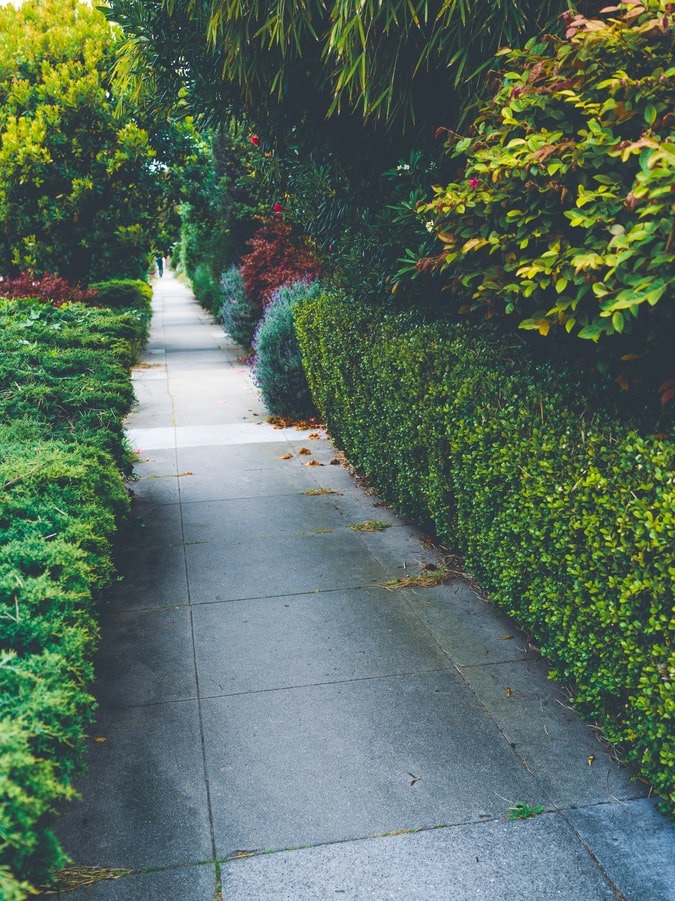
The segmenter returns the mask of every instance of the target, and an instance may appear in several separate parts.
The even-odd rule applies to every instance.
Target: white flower
[[[426,229],[429,233],[433,233],[435,229],[435,224],[433,220],[428,220],[425,224]]]

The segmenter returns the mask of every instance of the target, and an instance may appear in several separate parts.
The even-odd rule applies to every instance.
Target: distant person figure
[[[161,256],[157,256],[155,261],[157,267],[158,275],[161,279],[163,277],[163,273],[164,265],[163,259]]]

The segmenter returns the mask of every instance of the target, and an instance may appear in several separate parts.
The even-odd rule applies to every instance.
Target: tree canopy
[[[222,114],[223,102],[247,111],[254,120],[278,122],[280,116],[296,127],[337,117],[356,117],[363,124],[386,125],[391,133],[434,127],[457,115],[458,107],[475,92],[478,78],[502,45],[522,44],[525,37],[556,25],[556,20],[569,4],[563,0],[526,0],[516,4],[508,0],[366,0],[358,4],[344,0],[256,0],[247,4],[230,0],[108,0],[108,16],[123,27],[125,34],[124,54],[118,71],[138,86],[150,85],[157,98],[167,101],[182,87],[182,101],[213,117]]]

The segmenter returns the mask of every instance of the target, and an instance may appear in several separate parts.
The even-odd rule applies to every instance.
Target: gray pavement
[[[638,781],[609,755],[596,732],[570,711],[563,690],[547,678],[546,667],[511,621],[484,602],[464,579],[442,586],[393,588],[387,582],[413,575],[441,559],[416,528],[396,517],[349,474],[323,431],[273,428],[239,353],[171,273],[155,285],[152,338],[134,379],[139,403],[127,426],[138,456],[133,525],[128,533],[122,578],[105,601],[95,692],[101,703],[91,740],[88,773],[77,782],[81,797],[63,810],[54,829],[77,866],[116,869],[123,874],[68,893],[68,898],[146,901],[312,901],[316,899],[427,901],[522,899],[675,899],[675,832]],[[511,821],[507,810],[519,803],[544,808],[538,815]],[[383,531],[365,532],[349,528],[372,519],[388,525]]]

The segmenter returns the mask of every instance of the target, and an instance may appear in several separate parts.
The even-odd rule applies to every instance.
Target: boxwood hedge
[[[458,550],[495,603],[507,609],[530,632],[554,666],[554,674],[571,685],[577,708],[600,724],[609,740],[615,742],[661,795],[666,807],[675,811],[675,670],[672,549],[675,544],[675,447],[672,433],[648,434],[625,416],[611,386],[594,376],[531,360],[518,337],[506,339],[485,325],[425,323],[410,314],[396,314],[325,296],[305,301],[295,309],[296,328],[313,396],[335,441],[397,510],[433,527],[443,543]]]

